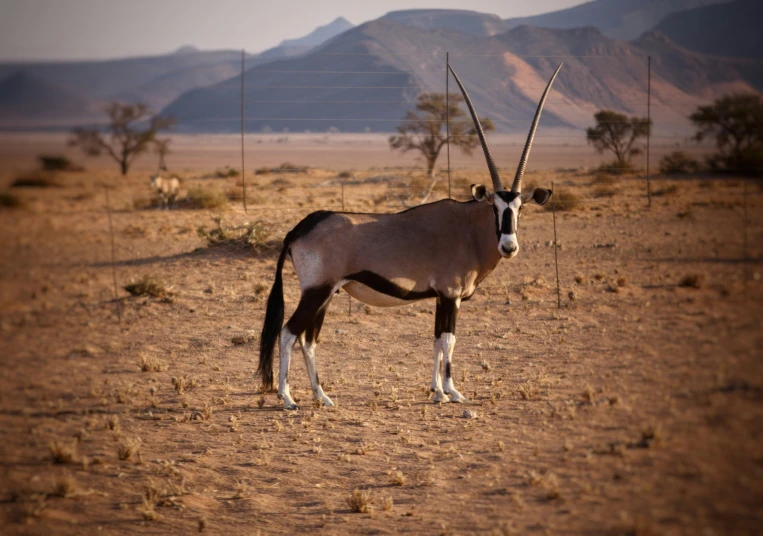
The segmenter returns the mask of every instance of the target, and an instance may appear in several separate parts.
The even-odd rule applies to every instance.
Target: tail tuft
[[[274,283],[267,300],[266,313],[260,340],[260,355],[257,372],[261,376],[263,389],[266,392],[273,389],[273,356],[276,344],[282,328],[284,317],[284,304],[282,274],[282,270],[289,248],[288,244],[285,244],[278,259]]]

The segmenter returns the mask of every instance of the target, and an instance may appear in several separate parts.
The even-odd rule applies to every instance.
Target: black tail
[[[258,372],[262,379],[263,391],[270,391],[273,386],[273,354],[282,326],[284,318],[284,304],[282,274],[282,269],[289,250],[289,245],[286,241],[278,259],[274,283],[267,301],[266,314],[260,340],[260,355],[258,367]]]

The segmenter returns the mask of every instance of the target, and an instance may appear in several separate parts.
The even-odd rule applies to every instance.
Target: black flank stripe
[[[370,288],[375,291],[402,300],[411,301],[437,297],[437,293],[432,289],[421,291],[406,290],[387,279],[373,272],[365,270],[344,277],[346,279],[358,282]]]

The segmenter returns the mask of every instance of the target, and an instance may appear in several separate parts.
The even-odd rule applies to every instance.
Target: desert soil
[[[225,163],[237,166],[236,145],[218,154],[199,142],[186,161],[176,155],[185,190],[196,186],[225,193],[231,199],[225,208],[150,210],[147,173],[138,168],[125,179],[104,161],[85,162],[89,170],[55,176],[57,188],[4,188],[32,164],[30,155],[55,147],[34,136],[4,147],[3,189],[19,197],[24,206],[0,209],[0,532],[4,534],[760,534],[763,529],[762,191],[733,178],[658,178],[651,185],[655,195],[647,209],[644,182],[638,175],[612,179],[580,169],[596,159],[586,147],[568,149],[565,163],[529,173],[526,182],[555,187],[559,196],[577,194],[579,207],[556,213],[561,308],[558,309],[551,211],[529,206],[519,229],[520,256],[501,263],[461,309],[454,357],[455,386],[471,400],[468,404],[433,404],[428,390],[432,365],[434,302],[389,309],[366,308],[342,292],[332,300],[318,347],[318,367],[334,408],[312,407],[309,386],[298,352],[289,380],[302,409],[284,412],[274,393],[262,393],[256,375],[258,340],[280,240],[292,226],[314,209],[342,209],[341,170],[361,169],[344,177],[344,208],[355,211],[399,211],[401,197],[426,188],[425,178],[401,170],[367,169],[381,164],[347,160],[347,149],[301,157],[299,151],[264,154],[253,168],[287,161],[317,166],[303,173],[247,173],[248,213],[242,211],[239,179],[207,176]],[[234,242],[212,247],[196,232],[261,220],[269,235],[257,252]],[[477,160],[454,173],[454,197],[466,200],[470,182],[490,182]],[[130,296],[122,287],[147,275],[165,283],[166,296]],[[291,265],[284,269],[287,315],[298,301],[298,284]],[[115,264],[104,195],[108,186]],[[355,492],[365,512],[354,512],[347,499]],[[448,195],[441,181],[430,200]]]

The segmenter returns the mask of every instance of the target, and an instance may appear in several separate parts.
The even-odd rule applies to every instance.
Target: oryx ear
[[[543,205],[548,202],[552,194],[552,190],[544,188],[535,188],[532,192],[522,195],[522,200],[523,204],[531,200],[539,205]]]
[[[489,192],[485,186],[480,184],[471,184],[471,193],[474,199],[478,201],[486,201],[492,203],[493,198],[493,194]]]

